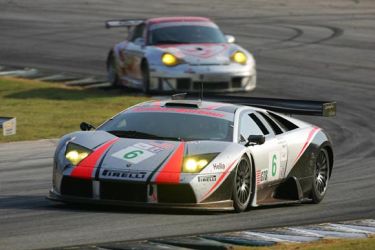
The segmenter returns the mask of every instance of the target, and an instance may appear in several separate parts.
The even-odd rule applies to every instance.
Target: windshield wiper
[[[111,131],[107,131],[107,132],[119,137],[132,138],[154,139],[167,140],[174,140],[181,141],[182,139],[178,137],[167,137],[155,135],[138,131],[126,131],[118,130],[115,130]]]

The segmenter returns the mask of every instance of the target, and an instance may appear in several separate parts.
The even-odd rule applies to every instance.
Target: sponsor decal
[[[122,179],[144,179],[147,173],[146,172],[130,171],[112,170],[103,170],[102,174],[100,175],[103,177],[108,177]]]
[[[225,164],[221,163],[214,163],[213,166],[214,170],[224,170],[225,168]]]
[[[204,176],[198,176],[198,182],[212,182],[216,181],[217,178],[216,175],[206,175]]]
[[[257,170],[256,173],[256,183],[257,185],[262,183],[268,180],[268,169],[263,169],[265,170]]]

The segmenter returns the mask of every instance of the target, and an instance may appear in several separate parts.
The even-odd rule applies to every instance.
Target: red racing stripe
[[[80,178],[85,179],[91,179],[94,169],[101,157],[113,143],[114,143],[120,138],[115,138],[107,142],[102,145],[83,160],[74,168],[71,174],[72,177]]]
[[[295,165],[295,164],[304,152],[309,144],[310,144],[313,138],[313,137],[318,130],[320,130],[320,128],[316,127],[314,127],[310,132],[305,143],[294,162],[293,165]]]
[[[157,176],[155,180],[156,184],[164,183],[175,184],[179,183],[182,164],[183,160],[184,152],[184,143],[180,143],[178,147],[169,160]]]
[[[206,194],[205,194],[201,200],[202,201],[208,197],[215,189],[224,179],[224,177],[228,175],[230,169],[232,169],[232,167],[237,161],[238,160],[234,160],[226,170],[227,171],[223,172],[216,182]]]

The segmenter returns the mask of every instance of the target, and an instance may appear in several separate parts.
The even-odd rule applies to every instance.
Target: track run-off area
[[[112,45],[125,38],[125,29],[105,30],[104,21],[110,19],[184,15],[205,16],[212,18],[226,34],[234,35],[238,43],[253,53],[257,61],[258,85],[252,96],[302,99],[337,100],[337,116],[333,118],[300,117],[328,131],[334,142],[335,163],[327,194],[322,203],[317,205],[306,204],[255,208],[241,214],[229,213],[208,213],[176,211],[57,205],[45,199],[51,184],[53,154],[56,141],[52,140],[0,144],[0,249],[34,249],[106,242],[147,239],[161,237],[286,226],[369,218],[375,218],[375,49],[375,2],[371,0],[277,0],[235,0],[231,1],[211,0],[167,1],[73,0],[0,0],[0,65],[39,68],[55,71],[77,73],[103,77],[105,73],[105,61],[107,53]]]

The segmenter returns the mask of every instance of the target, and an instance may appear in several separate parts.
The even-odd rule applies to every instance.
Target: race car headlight
[[[237,52],[233,53],[231,57],[232,61],[233,61],[240,64],[246,64],[247,62],[247,58],[246,54],[240,51],[235,51]]]
[[[177,57],[170,53],[164,53],[161,58],[162,63],[167,66],[174,66],[180,63],[179,59]]]
[[[198,173],[202,171],[218,154],[216,153],[212,153],[214,154],[209,154],[190,156],[185,158],[183,162],[183,165],[182,172],[187,173]]]
[[[92,151],[88,149],[73,143],[69,143],[67,146],[67,148],[65,154],[66,159],[73,165],[75,166],[77,165],[91,153]]]

